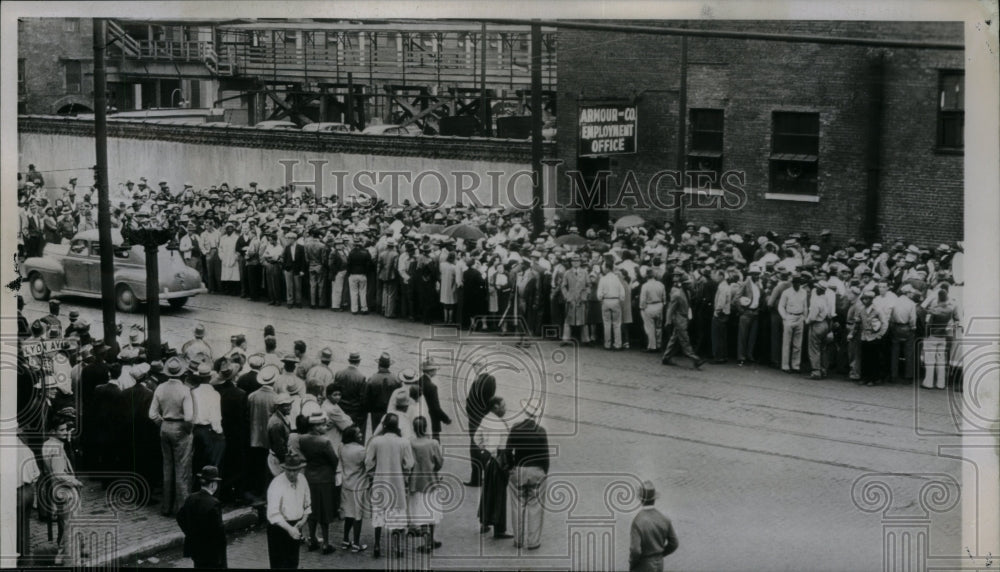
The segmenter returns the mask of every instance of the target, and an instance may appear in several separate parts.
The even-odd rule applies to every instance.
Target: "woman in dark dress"
[[[327,422],[325,414],[318,411],[308,416],[309,432],[299,437],[299,450],[307,463],[304,472],[310,490],[312,511],[308,518],[309,536],[308,551],[314,551],[322,545],[322,554],[332,554],[336,549],[330,544],[329,527],[330,523],[337,519],[338,512],[339,496],[335,488],[338,459],[332,443],[325,435]],[[317,527],[321,528],[321,537],[317,538]]]

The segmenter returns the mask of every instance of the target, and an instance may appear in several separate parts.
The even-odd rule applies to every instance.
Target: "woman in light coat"
[[[406,480],[414,464],[412,448],[409,441],[402,438],[399,427],[399,417],[393,413],[387,413],[383,419],[381,432],[372,438],[366,450],[365,465],[371,489],[371,505],[373,526],[375,530],[374,557],[378,558],[381,554],[381,539],[383,527],[390,530],[390,550],[395,546],[397,556],[402,556],[402,535],[408,525]]]

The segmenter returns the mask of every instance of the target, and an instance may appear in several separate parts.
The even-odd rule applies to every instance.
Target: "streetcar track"
[[[645,411],[650,413],[670,415],[739,428],[765,431],[797,437],[847,444],[926,456],[939,457],[939,455],[917,450],[836,438],[810,433],[739,422],[644,406],[624,403],[576,394],[572,395],[553,391],[552,396],[585,401],[601,405],[609,405]],[[909,427],[875,420],[868,420],[779,407],[756,403],[748,403],[672,390],[668,388],[668,394],[710,400],[728,404],[779,410],[809,415],[902,428]],[[240,325],[216,319],[205,319],[200,317],[165,314],[162,318],[183,320],[188,319],[225,328],[246,328]],[[641,384],[631,384],[600,381],[577,376],[577,381],[605,387],[609,386],[625,389],[639,390],[648,389]],[[362,328],[353,324],[349,331],[355,332],[359,331],[384,336],[391,336],[418,340],[423,337],[399,332]],[[698,440],[634,429],[616,428],[620,430],[698,442]],[[899,410],[912,411],[903,408],[836,398],[828,398],[843,402]],[[693,382],[729,383],[688,375],[683,375],[674,379],[689,380]],[[178,312],[198,309],[213,312],[230,313],[217,307],[190,306]],[[744,387],[776,391],[781,389],[753,384],[740,384]],[[786,393],[794,393],[817,399],[829,399],[825,397],[802,392],[780,390]],[[313,321],[294,319],[281,322],[291,321],[306,325],[320,326]],[[639,369],[627,367],[623,369],[644,374],[649,373]],[[578,421],[576,422],[601,427],[607,426],[597,423]],[[25,310],[45,315],[44,310],[34,310],[26,307]],[[330,341],[343,344],[348,342],[328,337]],[[445,397],[445,401],[450,401],[457,407],[458,403],[450,397]],[[448,376],[441,376],[454,382],[458,381]],[[416,355],[417,352],[404,352],[408,355]],[[720,444],[715,445],[723,447],[738,448]],[[621,364],[616,364],[616,368],[621,369]],[[288,333],[284,327],[282,333]]]

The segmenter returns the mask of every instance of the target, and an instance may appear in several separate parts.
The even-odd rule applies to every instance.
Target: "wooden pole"
[[[543,231],[544,225],[544,218],[542,206],[543,200],[542,160],[543,156],[542,137],[543,116],[542,109],[542,75],[541,71],[542,57],[542,37],[540,24],[533,22],[531,28],[531,111],[533,194],[533,199],[531,215],[533,238]]]
[[[158,245],[151,242],[144,245],[145,253],[146,279],[146,299],[147,331],[147,354],[149,361],[160,359],[161,347],[159,293],[158,266]]]
[[[96,166],[94,175],[98,196],[97,204],[99,241],[101,245],[100,254],[100,267],[102,302],[103,335],[105,344],[114,348],[116,335],[116,308],[114,276],[114,261],[112,244],[107,155],[107,111],[105,57],[106,35],[106,20],[97,18],[93,22],[94,80]]]

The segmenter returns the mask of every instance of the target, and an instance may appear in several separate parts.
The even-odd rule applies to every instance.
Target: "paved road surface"
[[[350,351],[362,351],[362,371],[375,372],[375,359],[383,350],[392,353],[395,370],[417,366],[421,348],[446,364],[437,378],[444,407],[455,420],[442,437],[446,458],[443,474],[450,485],[467,480],[469,473],[462,398],[468,378],[468,357],[487,351],[493,355],[499,387],[512,409],[527,395],[545,395],[543,421],[557,450],[551,467],[542,549],[520,554],[510,543],[479,536],[476,515],[477,490],[457,486],[438,536],[445,544],[430,563],[410,560],[403,568],[510,568],[514,566],[586,569],[627,568],[629,525],[638,505],[632,489],[643,479],[651,479],[662,493],[658,504],[673,521],[682,547],[666,561],[672,569],[860,570],[882,567],[884,519],[905,514],[930,529],[928,554],[960,555],[960,507],[953,489],[944,500],[933,496],[935,480],[960,479],[961,462],[937,454],[940,445],[958,444],[949,399],[962,399],[943,391],[919,392],[908,386],[861,387],[842,379],[812,381],[763,367],[705,366],[703,371],[660,366],[657,355],[539,344],[524,352],[492,337],[454,338],[452,333],[402,321],[306,309],[291,310],[209,294],[194,299],[182,310],[163,308],[163,339],[178,347],[189,338],[197,322],[207,326],[207,340],[217,352],[228,348],[230,334],[246,333],[252,351],[263,349],[263,325],[274,324],[281,349],[290,351],[293,339],[306,340],[311,355],[329,345],[339,369]],[[229,567],[267,568],[266,537],[259,530],[234,539],[229,549]],[[304,553],[301,567],[386,567],[369,555]],[[96,301],[64,299],[63,314],[76,306],[100,333],[100,308]],[[26,314],[31,320],[46,313],[45,304],[31,300],[25,287]],[[161,555],[160,566],[190,566],[176,550]],[[127,325],[144,319],[136,314],[118,316]],[[371,528],[366,526],[362,537],[371,545]],[[923,509],[936,501],[941,513]],[[929,429],[945,436],[926,436]]]

